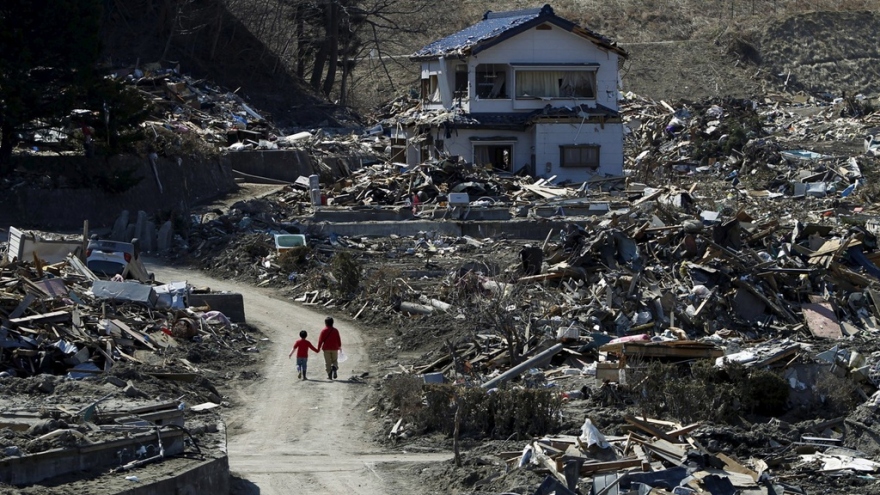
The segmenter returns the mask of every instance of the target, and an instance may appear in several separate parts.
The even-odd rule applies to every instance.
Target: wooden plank
[[[599,349],[602,351],[623,354],[627,356],[637,356],[643,358],[657,358],[661,357],[668,358],[695,359],[693,358],[717,358],[724,355],[723,350],[718,348],[713,345],[698,343],[697,345],[681,345],[681,342],[637,342],[627,342],[612,344],[606,344]]]
[[[643,421],[632,416],[625,416],[625,421],[634,426],[657,438],[673,443],[678,442],[675,438],[668,435],[664,432],[645,421]]]
[[[723,453],[719,453],[715,456],[725,463],[725,471],[748,475],[755,481],[758,481],[759,474],[736,461],[736,460]]]
[[[131,329],[127,324],[117,319],[113,319],[111,322],[133,337],[134,339],[155,352],[156,348],[140,333]]]
[[[27,309],[37,298],[34,294],[28,293],[18,306],[9,315],[10,318],[15,319],[21,317]]]
[[[680,436],[688,434],[701,426],[701,423],[697,422],[699,423],[695,423],[673,430],[665,432],[668,436],[676,438]]]
[[[28,324],[56,323],[68,321],[71,317],[70,311],[61,310],[53,312],[29,316],[25,317],[10,319],[10,323],[15,325]]]
[[[142,361],[141,361],[134,357],[127,354],[123,351],[117,347],[117,351],[120,355],[121,356],[127,360],[138,363],[143,364]]]
[[[611,471],[616,471],[636,467],[641,467],[642,463],[642,460],[637,458],[626,458],[613,461],[589,463],[586,463],[581,466],[580,473],[582,475],[589,475],[595,473],[599,473]]]
[[[673,442],[669,442],[665,440],[659,439],[649,443],[650,448],[656,450],[660,450],[669,454],[678,459],[683,459],[686,455],[686,451],[684,447]]]
[[[545,454],[535,451],[535,457],[537,461],[544,467],[555,477],[564,483],[566,482],[564,474],[557,470],[555,461]]]

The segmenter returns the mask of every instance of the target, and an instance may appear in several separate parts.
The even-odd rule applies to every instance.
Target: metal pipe
[[[555,345],[505,372],[498,376],[482,384],[481,387],[485,389],[493,388],[498,384],[514,378],[535,364],[549,358],[558,353],[565,347],[561,343]]]

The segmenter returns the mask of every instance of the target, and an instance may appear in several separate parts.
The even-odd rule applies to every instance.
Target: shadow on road
[[[259,495],[261,492],[259,487],[250,481],[231,473],[230,478],[230,495]]]

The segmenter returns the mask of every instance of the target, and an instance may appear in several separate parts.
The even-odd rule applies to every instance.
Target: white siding
[[[496,45],[469,58],[469,67],[471,87],[474,81],[473,72],[478,64],[496,63],[501,64],[521,63],[566,64],[578,63],[582,64],[595,63],[600,64],[597,71],[597,98],[593,100],[552,100],[553,106],[570,106],[580,102],[592,106],[598,103],[612,109],[617,109],[618,87],[618,55],[614,52],[603,50],[593,43],[553,25],[551,30],[539,30],[534,28],[503,41]],[[504,111],[514,111],[513,100],[473,101],[471,103],[471,112]],[[517,109],[532,109],[544,107],[548,102],[537,100],[518,100]],[[512,70],[508,83],[515,84]],[[504,102],[505,109],[499,109],[500,102]],[[509,87],[508,93],[513,95],[513,88]]]
[[[425,104],[425,109],[433,109],[450,108],[453,96],[454,72],[450,73],[450,69],[454,71],[454,66],[447,62],[443,57],[439,59],[422,63],[421,70],[421,79],[429,79],[432,75],[437,76],[438,82],[438,86],[442,103],[431,103]]]
[[[594,175],[623,175],[623,143],[622,124],[604,124],[604,130],[600,124],[587,124],[571,123],[549,124],[542,123],[535,126],[536,177],[544,177],[557,176],[557,181],[568,180],[575,182],[580,182],[588,179]],[[600,168],[596,171],[580,168],[564,168],[560,166],[560,147],[566,145],[600,145]],[[550,171],[546,171],[548,162]]]
[[[482,143],[478,141],[472,141],[471,137],[489,138],[500,137],[517,137],[513,152],[512,173],[530,164],[533,145],[533,135],[531,131],[519,132],[500,130],[483,130],[461,129],[450,138],[444,140],[445,149],[451,155],[459,156],[469,163],[473,163],[473,145]]]

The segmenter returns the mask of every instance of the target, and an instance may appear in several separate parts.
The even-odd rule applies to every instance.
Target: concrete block
[[[139,390],[129,381],[123,391],[126,397],[135,398],[144,398],[148,396],[145,393]]]
[[[158,450],[157,436],[155,432],[151,431],[109,441],[85,446],[52,449],[38,453],[0,459],[0,483],[15,485],[31,485],[43,480],[78,471],[99,471],[108,467],[114,467],[135,459],[134,452],[142,446]],[[176,427],[161,430],[161,439],[166,455],[171,456],[182,453],[184,449],[184,432]],[[179,491],[172,490],[158,493],[184,493]],[[206,493],[199,491],[191,491],[185,493]],[[120,458],[120,452],[126,454]],[[129,494],[134,492],[124,491]],[[226,469],[228,473],[228,463]]]
[[[126,386],[127,382],[115,376],[110,375],[106,377],[105,381],[117,387],[121,388]]]
[[[136,229],[136,225],[132,223],[133,224],[129,224],[126,228],[125,233],[122,239],[122,242],[130,242],[136,235],[135,233]]]
[[[172,222],[169,220],[164,223],[158,231],[156,249],[160,252],[165,252],[171,250],[173,247],[174,235]]]
[[[189,294],[187,304],[190,306],[209,306],[212,310],[219,311],[233,322],[237,323],[246,322],[243,298],[242,294],[234,293],[214,293],[212,294]]]
[[[145,225],[144,236],[140,239],[142,239],[142,250],[146,252],[156,252],[157,230],[154,221],[148,220]]]
[[[130,215],[128,210],[123,210],[118,217],[115,222],[113,228],[111,232],[111,239],[115,241],[124,242],[128,242],[128,239],[125,239],[126,231],[129,223],[129,219]]]

